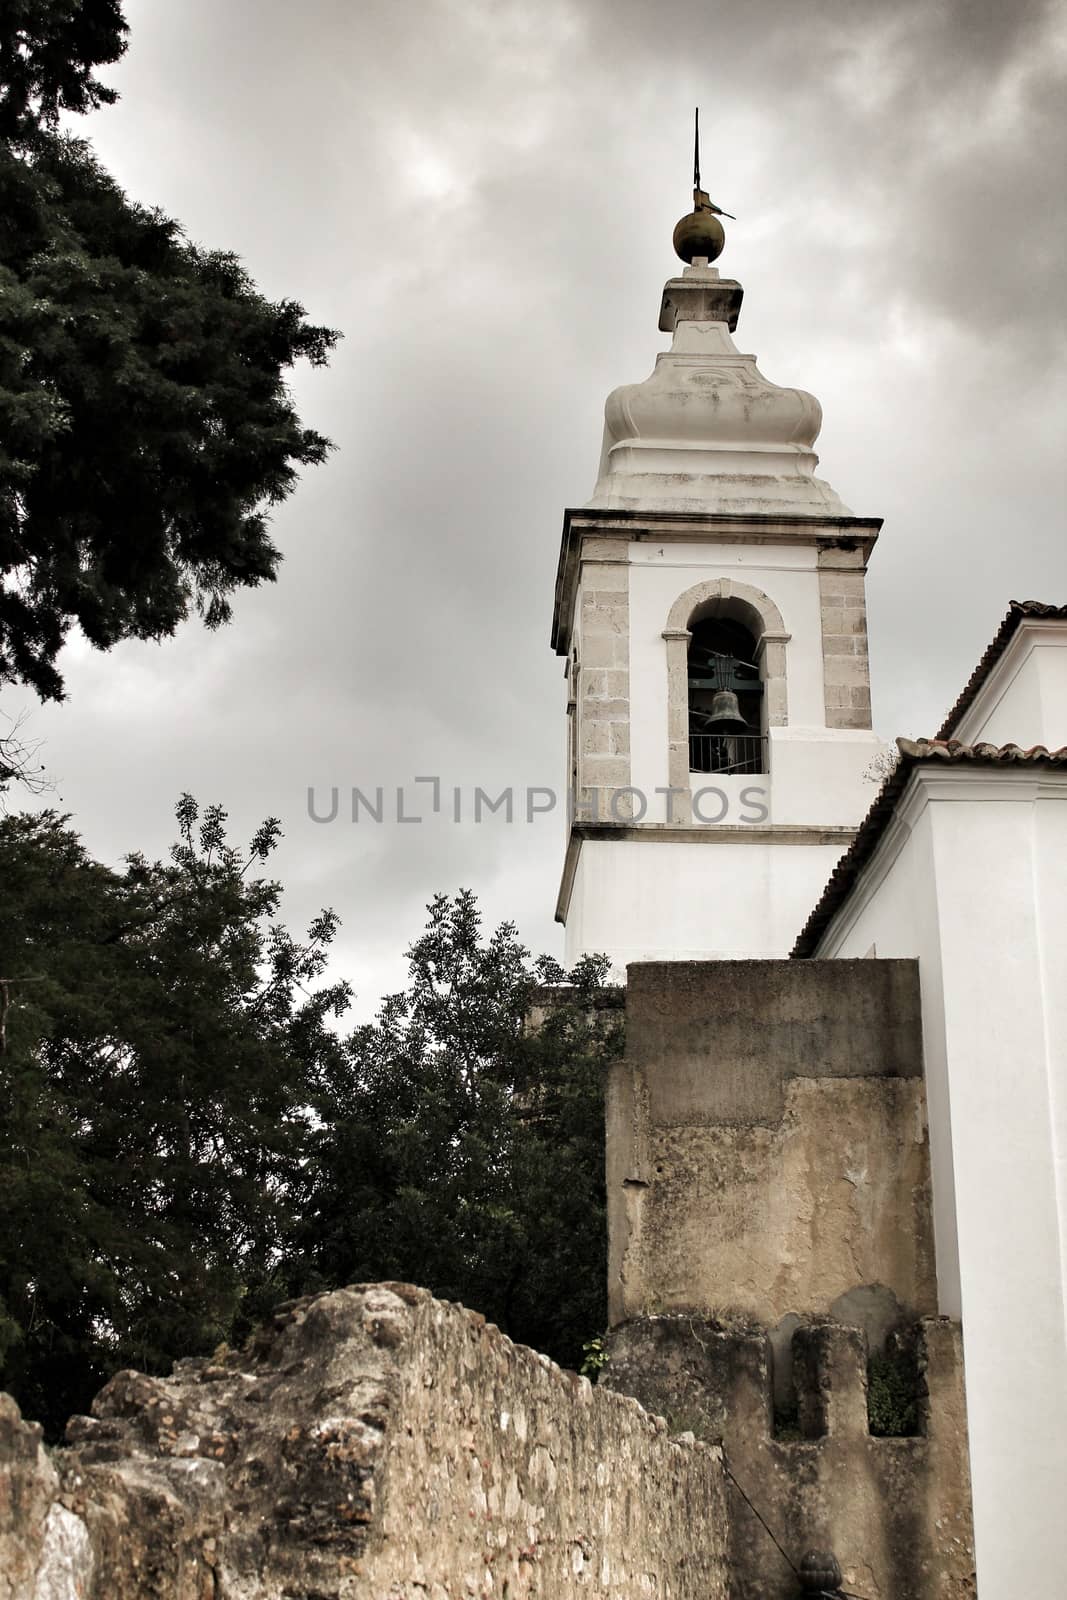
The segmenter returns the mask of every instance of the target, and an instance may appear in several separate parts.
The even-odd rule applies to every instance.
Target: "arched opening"
[[[758,639],[747,627],[733,616],[707,615],[691,622],[687,656],[689,771],[705,773],[759,774],[766,770],[763,728],[763,685],[757,660]]]

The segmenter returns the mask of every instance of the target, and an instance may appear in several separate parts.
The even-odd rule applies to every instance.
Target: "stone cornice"
[[[570,646],[574,598],[584,541],[591,538],[617,543],[620,555],[598,555],[597,560],[625,561],[625,548],[634,543],[675,538],[689,543],[730,544],[776,544],[791,543],[813,546],[820,551],[843,550],[858,552],[865,567],[882,525],[882,519],[848,516],[763,513],[695,513],[676,511],[597,510],[593,508],[569,508],[565,511],[557,573],[551,643],[557,654],[566,655]]]

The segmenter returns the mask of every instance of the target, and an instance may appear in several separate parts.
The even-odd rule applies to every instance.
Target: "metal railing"
[[[766,752],[767,737],[757,734],[705,734],[689,734],[689,763],[691,772],[747,775],[767,772]]]

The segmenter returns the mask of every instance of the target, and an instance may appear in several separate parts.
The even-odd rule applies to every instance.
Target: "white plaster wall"
[[[1041,743],[1054,750],[1067,744],[1067,625],[1038,619],[1021,623],[1005,652],[953,734],[965,742],[987,742],[999,745],[1014,742],[1026,749]]]
[[[1034,813],[1036,917],[1044,1003],[1045,1031],[1049,1077],[1054,1165],[1060,1226],[1060,1280],[1065,1302],[1064,1318],[1067,1325],[1067,913],[1067,806],[1059,795],[1039,794]]]
[[[566,925],[566,960],[571,963],[584,953],[605,952],[612,957],[615,982],[624,980],[627,962],[641,960],[784,957],[841,852],[839,846],[629,840],[621,841],[583,840]]]
[[[786,647],[788,727],[772,730],[770,817],[779,824],[858,826],[876,790],[862,775],[882,745],[871,732],[825,728],[821,612],[815,547],[720,545],[675,541],[633,543],[629,571],[631,752],[631,780],[648,798],[647,822],[667,821],[667,799],[654,793],[668,785],[668,709],[667,646],[662,636],[672,605],[689,587],[711,578],[729,577],[765,592],[780,610],[790,640]]]
[[[939,1293],[943,1312],[962,1315],[980,1597],[1060,1593],[1067,1568],[1067,1527],[1062,1516],[1063,1485],[1067,1482],[1067,1054],[1067,899],[1067,774],[1019,769],[918,769],[881,847],[821,943],[819,955],[919,957],[937,1229]],[[956,1251],[946,1232],[955,1223]]]
[[[772,822],[781,825],[843,826],[855,829],[865,816],[881,785],[882,772],[871,765],[886,746],[871,730],[799,728],[792,726],[771,730],[769,759]]]
[[[765,592],[778,606],[791,639],[786,648],[790,724],[824,726],[820,607],[816,549],[784,546],[722,545],[675,541],[633,543],[629,573],[631,729],[631,768],[634,783],[650,792],[667,781],[667,654],[662,634],[675,600],[694,584],[717,577],[731,577]]]
[[[918,796],[913,804],[902,804],[862,880],[862,891],[854,894],[823,940],[819,955],[846,958],[911,958],[919,961],[931,1158],[933,1213],[940,1311],[959,1319],[961,1312],[950,1102],[948,1090],[940,938],[931,819],[924,797]]]

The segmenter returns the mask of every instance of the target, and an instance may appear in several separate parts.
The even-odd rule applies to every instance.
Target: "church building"
[[[887,747],[872,730],[864,579],[882,521],[854,513],[815,472],[821,409],[813,395],[772,384],[735,342],[743,289],[716,269],[725,230],[697,174],[693,210],[674,230],[683,270],[664,285],[658,328],[672,339],[649,377],[608,396],[598,477],[590,502],[565,514],[551,639],[566,665],[570,819],[558,904],[569,959],[605,951],[626,991],[627,1048],[607,1087],[610,1336],[604,1381],[717,1440],[793,1542],[824,1546],[813,1567],[872,1600],[992,1600],[1067,1592],[1067,1535],[1061,1513],[1067,1478],[1067,605],[1016,601],[941,728]],[[732,1597],[788,1597],[796,1587],[744,1498],[731,1505]],[[918,1406],[897,1437],[880,1435],[871,1397],[888,1361]]]

